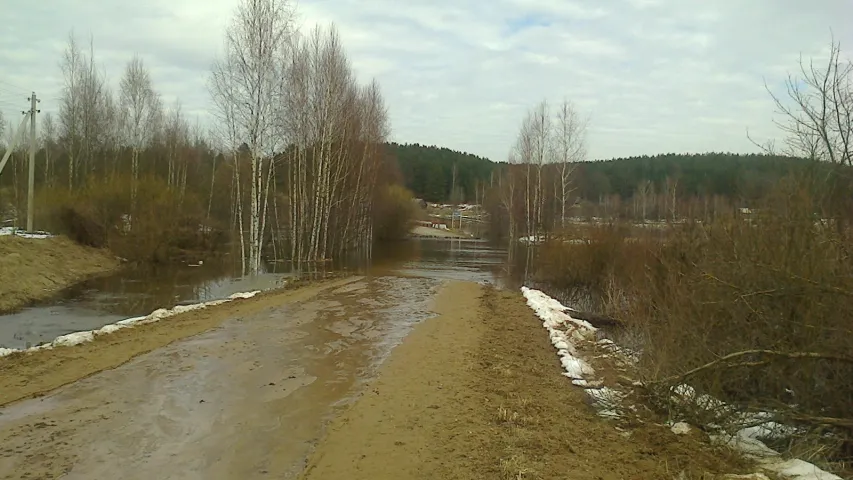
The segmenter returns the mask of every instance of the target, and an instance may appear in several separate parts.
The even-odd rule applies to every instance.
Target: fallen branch
[[[591,312],[577,311],[569,309],[567,312],[572,318],[585,321],[597,328],[606,327],[619,327],[625,325],[622,321],[613,317],[599,314]]]
[[[853,364],[853,357],[830,355],[814,352],[784,352],[769,350],[763,350],[758,349],[737,352],[726,355],[718,359],[701,366],[693,369],[683,374],[671,376],[663,379],[649,382],[653,384],[671,383],[677,380],[679,384],[684,380],[701,372],[715,367],[731,360],[750,355],[764,355],[787,359],[803,359],[826,360]],[[743,362],[733,365],[726,365],[727,367],[740,366],[756,366],[765,364],[767,362]]]
[[[834,427],[838,427],[848,429],[853,429],[853,419],[815,416],[797,414],[783,415],[783,417],[796,421],[822,425]]]

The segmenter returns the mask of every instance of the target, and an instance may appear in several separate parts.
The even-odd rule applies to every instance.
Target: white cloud
[[[754,151],[745,131],[764,138],[775,135],[773,106],[764,87],[765,80],[772,89],[782,85],[787,72],[796,70],[799,54],[818,55],[824,52],[832,31],[849,55],[853,49],[853,30],[845,20],[853,17],[853,4],[848,0],[826,0],[808,5],[797,0],[715,0],[611,0],[592,3],[575,0],[408,1],[300,0],[298,22],[306,30],[317,24],[336,23],[360,79],[378,78],[386,97],[395,141],[441,145],[498,159],[505,158],[526,110],[544,97],[553,102],[571,98],[590,119],[590,155],[595,158],[674,151]],[[0,34],[0,107],[8,120],[18,118],[30,89],[40,93],[43,111],[57,111],[62,82],[59,63],[68,33],[73,29],[84,40],[91,33],[100,65],[115,89],[125,62],[135,53],[142,55],[167,103],[179,98],[187,112],[206,122],[209,105],[206,84],[209,67],[220,47],[223,32],[237,0],[151,0],[144,2],[115,2],[108,0],[68,0],[64,2],[30,2],[11,0],[3,7],[7,26]]]

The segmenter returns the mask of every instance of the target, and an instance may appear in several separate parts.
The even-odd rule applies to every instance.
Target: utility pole
[[[38,100],[35,92],[33,92],[30,98],[31,104],[31,109],[29,113],[30,121],[30,155],[29,160],[28,191],[27,214],[27,231],[31,233],[34,229],[33,223],[34,215],[34,187],[35,165],[35,158],[37,145],[36,142],[36,115],[38,111],[36,107]]]

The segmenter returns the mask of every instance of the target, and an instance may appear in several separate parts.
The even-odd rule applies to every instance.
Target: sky
[[[378,79],[388,106],[393,141],[444,146],[501,161],[507,157],[526,112],[544,99],[553,106],[568,98],[588,121],[588,159],[599,159],[670,152],[757,151],[746,133],[761,142],[778,136],[772,100],[766,88],[783,95],[786,76],[797,69],[800,56],[821,58],[834,35],[848,59],[853,51],[853,0],[527,0],[302,0],[296,5],[298,26],[303,30],[335,22],[359,80]],[[58,112],[62,85],[60,59],[72,31],[86,44],[91,36],[97,61],[112,87],[116,89],[124,66],[136,52],[142,57],[166,105],[180,99],[184,112],[204,125],[211,121],[210,102],[206,84],[211,64],[221,48],[223,34],[238,0],[147,0],[139,3],[110,0],[3,0],[4,29],[0,30],[0,108],[7,121],[19,122],[30,91],[38,93],[41,112]]]

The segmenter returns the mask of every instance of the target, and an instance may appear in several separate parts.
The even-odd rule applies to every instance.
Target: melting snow
[[[529,305],[543,321],[543,326],[548,330],[551,341],[560,357],[562,366],[565,370],[564,375],[574,380],[584,380],[595,375],[595,371],[587,362],[577,356],[575,341],[594,339],[597,329],[587,322],[580,320],[574,319],[567,313],[568,309],[552,298],[537,290],[522,287],[522,291]]]
[[[188,305],[179,305],[169,309],[158,309],[146,316],[128,318],[115,323],[106,325],[96,330],[76,332],[55,338],[52,342],[26,349],[16,349],[0,348],[0,358],[18,352],[30,352],[57,347],[78,345],[84,343],[93,341],[96,336],[113,333],[121,329],[152,323],[183,313],[218,305],[240,299],[247,299],[256,296],[260,291],[234,293],[225,299],[216,300]]]
[[[0,236],[11,235],[16,235],[23,238],[40,239],[49,238],[53,236],[46,232],[36,231],[38,232],[26,232],[22,230],[18,229],[14,227],[0,227]]]
[[[671,430],[674,434],[679,435],[684,435],[690,433],[691,429],[690,425],[684,422],[677,422],[671,426]]]

